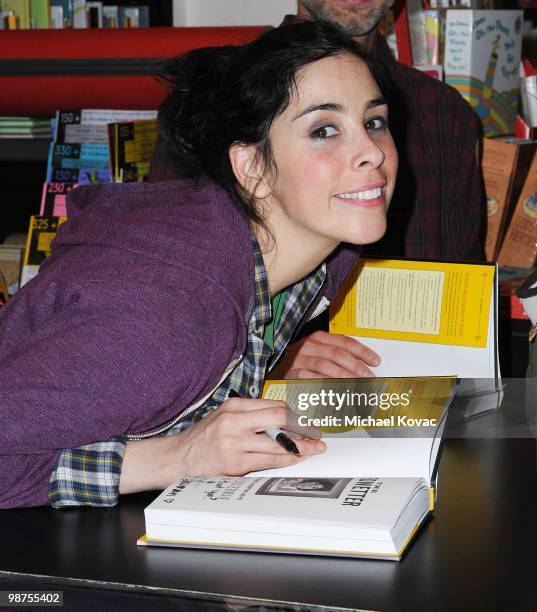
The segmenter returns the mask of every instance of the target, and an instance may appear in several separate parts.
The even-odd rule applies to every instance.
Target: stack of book
[[[0,29],[43,29],[82,28],[115,28],[150,27],[149,5],[109,6],[103,6],[103,2],[99,1],[75,0],[0,0]]]
[[[51,121],[47,118],[40,118],[21,116],[0,116],[0,139],[50,139],[51,135]]]
[[[60,224],[66,217],[66,196],[75,186],[87,184],[142,181],[147,178],[152,152],[157,137],[156,111],[106,110],[85,109],[58,111],[54,120],[54,137],[50,146],[45,183],[43,189],[39,215],[31,216],[21,281],[21,287],[37,274],[41,263],[50,253],[51,243]]]

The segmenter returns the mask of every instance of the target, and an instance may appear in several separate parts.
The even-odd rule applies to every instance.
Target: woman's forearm
[[[120,494],[132,493],[141,491],[163,489],[181,476],[180,446],[178,438],[181,434],[173,436],[162,436],[136,441],[128,441],[126,447],[119,484],[119,490]]]

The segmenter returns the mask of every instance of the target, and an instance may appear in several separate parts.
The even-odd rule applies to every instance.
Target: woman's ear
[[[270,190],[266,184],[265,179],[263,165],[255,145],[248,145],[237,143],[233,143],[229,149],[229,155],[230,161],[235,177],[243,189],[249,194],[260,200],[264,199],[270,194]]]

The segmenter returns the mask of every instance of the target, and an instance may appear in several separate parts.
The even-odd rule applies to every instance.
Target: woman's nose
[[[383,163],[385,158],[385,155],[382,149],[371,137],[367,136],[366,138],[361,138],[359,145],[354,147],[355,151],[353,156],[352,165],[353,169],[365,167],[379,168]]]

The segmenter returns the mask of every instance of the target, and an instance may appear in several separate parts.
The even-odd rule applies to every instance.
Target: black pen
[[[266,434],[288,452],[297,455],[301,454],[300,453],[298,448],[294,442],[282,429],[278,428],[270,428],[264,431],[265,435]],[[242,397],[235,390],[231,390],[228,395],[228,399],[235,397]]]

